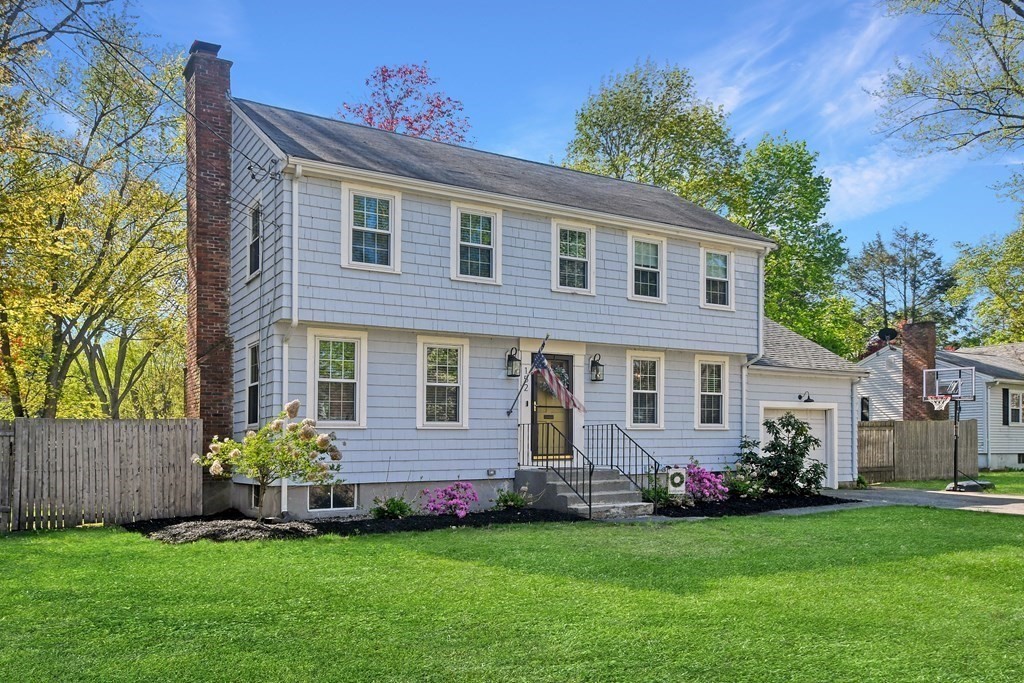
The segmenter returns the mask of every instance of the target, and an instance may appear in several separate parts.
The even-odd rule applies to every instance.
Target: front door
[[[573,411],[562,406],[556,396],[551,393],[542,378],[534,374],[531,381],[532,431],[532,454],[535,459],[553,459],[572,458]],[[569,390],[573,391],[573,356],[546,355],[547,362],[563,380]]]

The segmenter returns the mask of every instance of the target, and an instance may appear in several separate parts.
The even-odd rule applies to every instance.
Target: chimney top
[[[196,40],[195,39],[189,50],[189,55],[199,52],[212,55],[213,56],[217,56],[222,45]]]

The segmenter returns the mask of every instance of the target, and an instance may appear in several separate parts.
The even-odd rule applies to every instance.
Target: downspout
[[[985,398],[983,402],[984,409],[985,431],[986,468],[992,470],[991,453],[991,443],[990,402],[991,394],[988,382],[983,383],[985,394]],[[979,435],[980,437],[980,428]]]
[[[852,461],[851,461],[853,481],[856,482],[859,475],[859,456],[858,452],[860,411],[857,393],[857,385],[862,381],[863,377],[857,377],[851,383],[851,427]],[[837,486],[838,484],[838,472],[837,474]]]
[[[285,403],[290,402],[289,391],[290,382],[289,369],[290,343],[291,336],[298,326],[299,317],[298,292],[299,204],[299,180],[302,176],[302,166],[297,164],[293,176],[291,184],[291,244],[290,265],[291,269],[290,326],[285,335],[282,346],[282,396]],[[281,514],[284,519],[288,517],[288,478],[283,478],[281,484]]]
[[[757,268],[758,278],[758,306],[757,311],[758,327],[757,352],[755,356],[741,366],[741,436],[745,436],[747,427],[748,379],[748,368],[764,356],[764,262],[768,250],[767,248],[758,255],[758,264]]]

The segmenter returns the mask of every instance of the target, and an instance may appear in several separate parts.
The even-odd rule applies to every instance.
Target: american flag
[[[576,398],[560,379],[541,352],[536,355],[533,362],[531,373],[539,374],[541,377],[553,391],[556,397],[565,409],[577,409],[581,412],[586,412],[584,405],[580,400]]]

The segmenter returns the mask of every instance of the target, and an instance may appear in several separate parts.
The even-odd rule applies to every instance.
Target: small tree
[[[264,499],[267,486],[277,479],[290,478],[322,485],[332,481],[334,473],[340,471],[341,454],[326,434],[318,434],[313,419],[292,422],[297,416],[300,403],[296,400],[289,403],[277,418],[256,431],[249,431],[240,443],[231,439],[221,440],[215,436],[205,457],[194,455],[192,461],[208,469],[213,476],[229,474],[245,476],[256,481],[259,488],[258,522],[264,518]]]
[[[468,119],[460,115],[463,110],[463,103],[438,90],[432,90],[438,81],[430,75],[425,61],[423,64],[383,65],[376,68],[365,82],[370,91],[366,102],[344,102],[338,112],[343,120],[351,117],[367,126],[447,143],[464,143],[469,129]]]
[[[757,498],[763,495],[811,495],[819,492],[827,472],[825,464],[810,459],[811,450],[821,445],[821,441],[811,434],[809,425],[788,412],[776,420],[766,420],[763,424],[769,438],[766,444],[744,437],[741,441],[741,450],[734,470],[728,471],[727,482],[730,491],[741,497]]]

